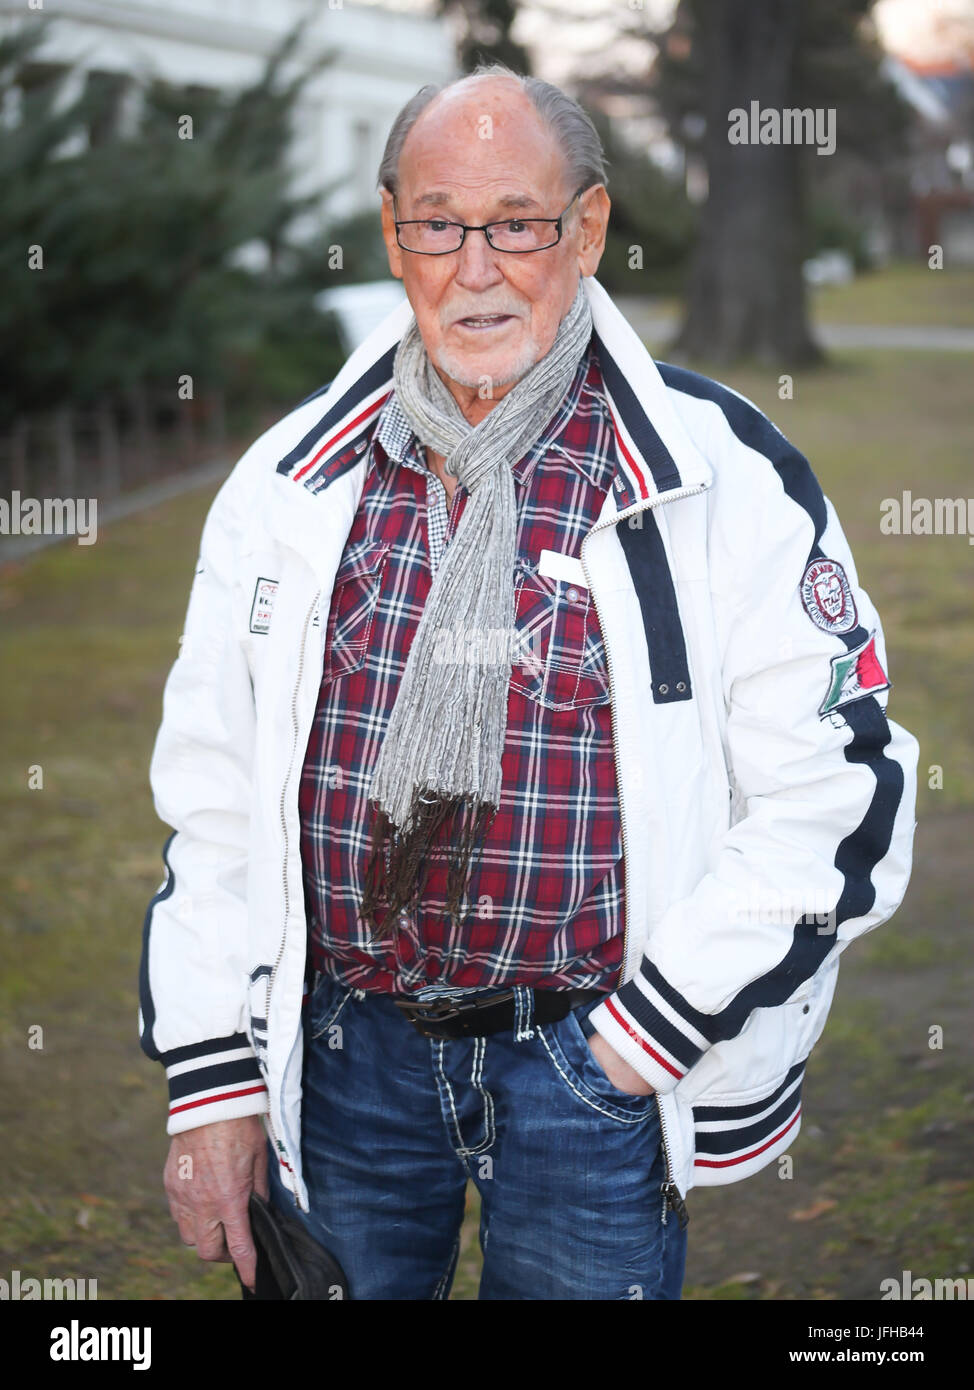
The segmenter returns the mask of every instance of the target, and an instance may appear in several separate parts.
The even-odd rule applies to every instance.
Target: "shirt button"
[[[577,602],[580,597],[579,591],[574,587],[569,587],[566,593],[566,598],[571,602]]]

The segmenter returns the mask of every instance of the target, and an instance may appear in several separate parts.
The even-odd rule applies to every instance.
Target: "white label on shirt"
[[[584,570],[580,560],[567,555],[543,548],[538,566],[538,574],[585,588],[588,588]]]

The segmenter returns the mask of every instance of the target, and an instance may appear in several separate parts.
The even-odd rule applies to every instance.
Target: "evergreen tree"
[[[81,97],[59,111],[60,81],[35,90],[28,81],[41,30],[24,28],[0,42],[0,100],[11,87],[25,92],[19,120],[9,122],[0,142],[0,239],[5,291],[0,298],[0,418],[70,402],[90,402],[140,383],[172,383],[188,372],[198,389],[218,385],[262,391],[256,368],[268,374],[266,394],[301,395],[332,374],[339,349],[333,333],[310,305],[315,286],[304,277],[301,256],[288,248],[287,233],[295,217],[317,204],[322,191],[299,198],[290,193],[286,159],[293,103],[306,79],[330,59],[323,57],[285,81],[282,73],[301,36],[296,29],[272,55],[256,84],[236,94],[189,93],[159,80],[148,85],[137,131],[89,141],[90,131],[111,129],[110,90],[92,83]],[[256,273],[240,263],[243,250],[262,249],[266,268]],[[42,268],[27,268],[30,247],[41,248]]]

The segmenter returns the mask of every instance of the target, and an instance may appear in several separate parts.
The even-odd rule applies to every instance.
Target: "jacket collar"
[[[635,500],[617,518],[667,500],[706,489],[713,480],[712,469],[686,431],[652,357],[603,287],[592,277],[582,280],[589,300],[606,393],[616,439],[619,470],[625,474]],[[290,504],[299,497],[323,493],[338,478],[364,463],[364,449],[357,453],[353,445],[372,425],[392,391],[393,361],[398,343],[412,319],[412,308],[404,300],[355,350],[317,402],[313,425],[275,466],[279,487],[273,489],[288,515],[287,528],[293,536],[298,509]],[[310,537],[321,513],[314,507],[305,511]]]
[[[672,402],[672,398],[648,350],[602,286],[593,277],[583,280],[591,308],[607,397],[614,424],[620,469],[625,472],[638,500],[634,507],[667,500],[672,493],[704,490],[714,481],[711,467],[690,438]]]

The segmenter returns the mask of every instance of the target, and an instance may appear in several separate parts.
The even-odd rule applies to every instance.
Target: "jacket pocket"
[[[732,1182],[764,1166],[790,1145],[797,1134],[801,1111],[805,1058],[761,1085],[738,1091],[701,1095],[693,1104],[695,1182],[708,1185]]]
[[[579,585],[541,575],[525,561],[519,559],[515,572],[514,597],[514,619],[518,648],[512,670],[512,686],[543,707],[556,711],[608,704],[609,697],[606,655],[598,618],[588,590]]]
[[[336,573],[326,632],[322,681],[334,680],[354,672],[363,666],[369,646],[375,612],[381,587],[383,573],[389,545],[364,539],[348,548]]]
[[[759,1098],[777,1086],[799,1062],[804,1062],[822,1028],[831,996],[830,982],[834,985],[834,971],[821,971],[802,984],[788,1000],[778,1005],[755,1009],[743,1030],[735,1037],[715,1044],[691,1070],[680,1086],[684,1096],[694,1106],[737,1106]]]

